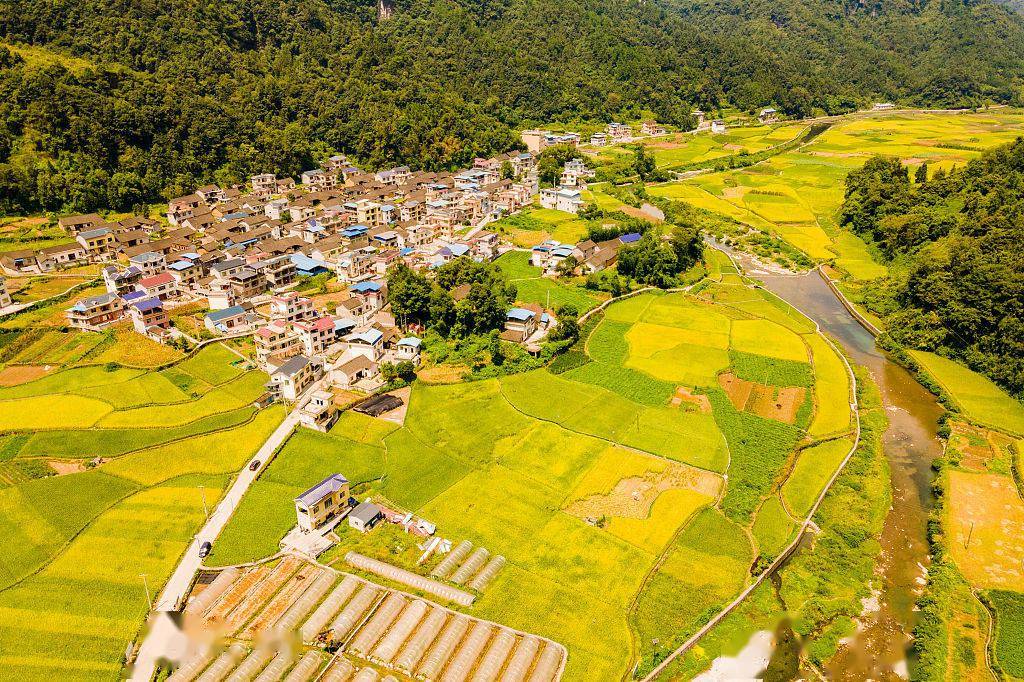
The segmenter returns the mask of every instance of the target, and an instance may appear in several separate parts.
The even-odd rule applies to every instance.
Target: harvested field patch
[[[417,378],[422,381],[429,384],[449,384],[461,382],[469,372],[471,368],[461,365],[435,365],[417,370]]]
[[[673,462],[660,471],[649,471],[641,476],[633,476],[619,480],[608,494],[593,494],[570,503],[565,509],[568,513],[583,519],[609,517],[644,519],[650,516],[652,506],[661,494],[673,489],[690,490],[712,498],[716,496],[721,486],[721,478]]]
[[[12,365],[3,368],[0,372],[0,386],[6,387],[18,385],[44,377],[52,369],[46,366],[36,365]]]
[[[709,400],[706,395],[693,393],[690,389],[684,386],[678,386],[674,395],[670,402],[670,406],[679,407],[684,403],[695,406],[698,411],[702,413],[709,414],[712,408]]]
[[[736,409],[749,412],[758,416],[790,424],[796,421],[797,412],[806,398],[806,389],[802,387],[786,387],[770,386],[740,379],[730,373],[719,375],[719,383]]]
[[[993,474],[971,473],[953,470],[949,474],[948,501],[946,506],[950,551],[967,580],[975,587],[1024,591],[1024,543],[1020,542],[1024,534],[1024,507],[1011,477]]]

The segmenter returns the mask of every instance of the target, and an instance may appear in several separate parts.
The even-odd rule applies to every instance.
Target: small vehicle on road
[[[249,470],[254,472],[258,470],[261,464],[261,460],[254,460],[249,466]]]
[[[199,549],[199,558],[206,558],[210,553],[212,549],[212,543],[208,541],[204,541],[201,545]]]

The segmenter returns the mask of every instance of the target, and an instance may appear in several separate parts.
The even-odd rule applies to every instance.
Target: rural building
[[[7,283],[6,278],[0,277],[0,308],[5,308],[11,306],[13,302],[12,298],[7,288]]]
[[[349,509],[350,491],[349,481],[342,474],[336,473],[327,477],[294,499],[298,526],[302,531],[309,532],[319,529]]]
[[[323,364],[319,361],[298,355],[289,359],[272,373],[270,381],[267,385],[268,390],[277,397],[290,401],[294,401],[314,382],[323,375]]]
[[[173,276],[168,272],[160,272],[162,273],[149,277],[144,277],[140,279],[137,286],[138,290],[143,291],[147,296],[158,297],[162,300],[166,300],[177,295],[177,282]]]
[[[245,329],[249,327],[248,314],[247,310],[241,306],[236,305],[219,310],[215,310],[207,313],[204,319],[204,324],[207,329],[215,334],[228,334]]]
[[[523,308],[512,308],[507,313],[507,317],[505,327],[505,331],[501,336],[507,340],[518,342],[522,342],[529,338],[537,330],[538,322],[538,318],[537,314],[530,310]]]
[[[666,132],[665,128],[659,125],[656,121],[650,120],[643,122],[641,126],[641,133],[645,135],[654,136],[664,135]]]
[[[364,533],[369,531],[383,519],[383,514],[381,508],[375,504],[370,502],[362,502],[352,510],[348,517],[348,522],[351,527],[359,531]]]
[[[132,320],[134,329],[140,334],[160,337],[164,336],[162,331],[170,329],[170,321],[162,300],[156,297],[150,297],[132,301],[128,308],[128,313]]]
[[[121,319],[124,314],[124,302],[115,294],[107,293],[97,296],[83,299],[67,310],[66,314],[70,326],[87,330],[97,329]]]
[[[395,357],[400,361],[411,361],[414,365],[419,363],[422,342],[419,338],[410,336],[400,339],[397,344],[395,350]]]
[[[110,252],[112,247],[116,242],[114,234],[109,228],[102,227],[80,232],[77,236],[77,241],[85,250],[89,259],[97,261],[105,258]]]
[[[559,210],[573,214],[577,214],[582,206],[583,202],[580,191],[576,189],[568,188],[545,188],[540,191],[540,200],[541,206],[545,208]]]
[[[778,121],[779,117],[777,110],[773,108],[766,108],[759,111],[758,118],[759,122],[764,123],[769,123]]]
[[[321,390],[313,392],[308,403],[301,408],[299,415],[299,420],[302,425],[314,430],[325,432],[329,430],[337,420],[339,415],[335,405],[333,393]]]
[[[712,134],[724,134],[727,130],[725,123],[721,120],[713,120],[710,127]]]
[[[96,214],[67,216],[58,219],[58,226],[66,232],[74,236],[83,231],[88,231],[106,223],[106,221]]]

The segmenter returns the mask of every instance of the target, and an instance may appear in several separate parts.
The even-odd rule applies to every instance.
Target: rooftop
[[[320,482],[305,491],[294,500],[308,507],[316,504],[321,500],[328,496],[341,490],[348,484],[348,481],[342,474],[336,473],[325,478]]]

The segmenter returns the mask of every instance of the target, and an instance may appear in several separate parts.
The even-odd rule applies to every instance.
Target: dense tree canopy
[[[1024,258],[1020,257],[1024,238],[1024,140],[1019,139],[946,174],[938,171],[931,179],[911,184],[906,169],[896,160],[875,158],[848,177],[842,221],[877,246],[895,264],[893,279],[875,283],[875,304],[879,311],[888,314],[891,333],[904,344],[959,357],[1019,395],[1024,389]]]
[[[515,146],[517,129],[543,122],[631,120],[650,115],[665,123],[689,126],[691,107],[714,110],[727,103],[750,111],[773,104],[786,114],[838,113],[884,98],[920,105],[965,106],[985,100],[1013,101],[1019,94],[1024,66],[1022,18],[986,0],[844,0],[658,0],[642,3],[607,0],[397,0],[387,20],[379,20],[374,0],[171,0],[159,3],[118,0],[11,0],[0,4],[0,38],[13,48],[0,50],[0,210],[121,208],[186,192],[205,181],[235,182],[258,170],[294,174],[338,150],[370,167],[401,162],[428,169],[452,168]]]

